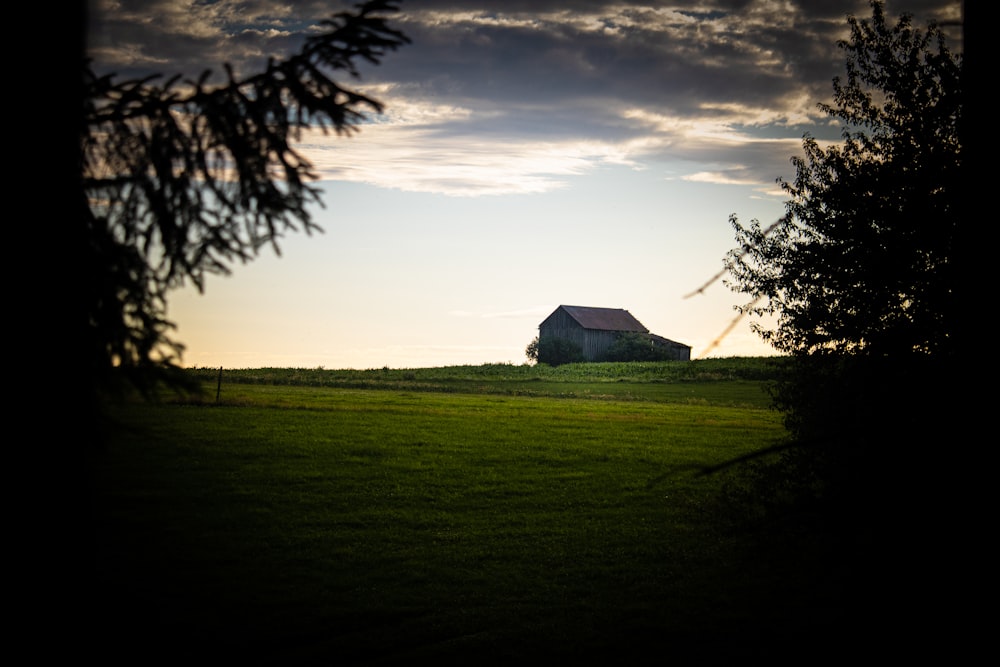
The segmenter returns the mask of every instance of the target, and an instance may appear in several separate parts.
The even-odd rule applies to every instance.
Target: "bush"
[[[526,356],[532,360],[553,366],[586,361],[581,345],[567,339],[559,338],[548,338],[541,340],[537,337],[526,347]]]
[[[606,352],[605,360],[616,362],[643,361],[665,361],[675,359],[670,350],[661,346],[657,346],[651,338],[637,333],[622,333]]]

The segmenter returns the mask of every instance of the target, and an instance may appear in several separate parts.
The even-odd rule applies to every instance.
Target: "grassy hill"
[[[202,399],[113,405],[111,440],[93,470],[95,594],[109,611],[99,618],[102,627],[113,628],[114,641],[97,636],[102,655],[123,660],[135,655],[277,664],[505,664],[557,660],[596,665],[649,658],[701,664],[737,657],[777,655],[798,641],[823,641],[843,623],[843,578],[830,568],[836,548],[822,536],[744,527],[723,509],[727,475],[702,475],[703,468],[779,443],[785,435],[779,415],[768,409],[763,385],[781,371],[777,360],[734,359],[644,364],[585,364],[555,368],[499,365],[403,370],[223,369],[192,369],[206,384]]]
[[[779,378],[786,361],[783,357],[732,357],[681,362],[582,363],[559,366],[492,364],[410,369],[339,370],[286,368],[221,369],[196,368],[187,371],[204,382],[207,394],[216,395],[219,381],[228,396],[231,385],[261,385],[340,388],[531,396],[598,398],[676,402],[742,403],[764,407],[771,404],[765,391],[767,384]]]

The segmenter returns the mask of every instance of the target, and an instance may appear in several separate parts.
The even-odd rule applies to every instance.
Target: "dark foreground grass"
[[[769,445],[784,437],[777,414],[759,408],[606,400],[287,387],[248,388],[229,404],[122,405],[111,412],[117,427],[94,472],[95,596],[103,602],[101,652],[110,658],[216,659],[264,664],[504,664],[559,659],[590,665],[642,658],[696,664],[730,656],[775,655],[802,640],[831,641],[840,620],[839,577],[828,569],[827,543],[783,533],[754,534],[719,519],[715,511],[720,478],[697,475],[698,469]]]

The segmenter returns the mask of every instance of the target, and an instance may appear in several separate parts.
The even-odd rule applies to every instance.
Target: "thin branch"
[[[729,268],[725,268],[713,276],[700,287],[684,296],[683,298],[686,299],[704,293],[706,289],[722,278],[728,271]],[[781,218],[767,227],[763,232],[763,236],[767,236],[781,221]],[[745,250],[736,256],[736,259],[742,258],[748,251]]]
[[[719,346],[724,339],[734,330],[737,325],[756,304],[763,298],[759,296],[745,307],[741,309],[739,313],[729,324],[710,344],[697,358],[702,358]],[[685,299],[704,293],[706,289],[721,279],[728,271],[729,271],[728,266],[713,276],[700,287],[693,291],[683,297]],[[767,236],[783,219],[779,219],[767,227],[763,232],[763,236]],[[748,252],[745,250],[736,255],[736,260],[741,258]]]
[[[735,328],[738,323],[743,319],[753,306],[760,301],[762,297],[758,297],[745,307],[741,309],[739,313],[723,331],[720,335],[715,338],[705,350],[697,358],[703,358],[710,352],[721,344],[721,343]]]

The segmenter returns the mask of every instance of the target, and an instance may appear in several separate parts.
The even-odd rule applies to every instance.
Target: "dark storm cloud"
[[[842,70],[842,58],[835,41],[846,36],[845,13],[865,14],[865,1],[836,3],[700,2],[647,3],[485,2],[438,2],[427,0],[407,3],[400,23],[415,42],[397,57],[393,57],[374,75],[413,84],[415,94],[452,97],[515,109],[581,106],[589,114],[602,107],[610,112],[628,106],[667,109],[678,115],[704,114],[707,107],[729,104],[802,112],[804,97],[817,102],[828,97],[831,79]]]
[[[752,105],[769,104],[795,90],[827,88],[840,63],[834,42],[845,34],[845,13],[864,15],[868,4],[863,0],[834,3],[818,0],[783,3],[759,1],[598,2],[404,0],[395,21],[414,41],[378,68],[367,70],[372,78],[419,83],[426,94],[493,100],[498,104],[537,101],[550,103],[606,99],[628,103],[666,105],[681,112],[706,103],[739,100]],[[100,0],[92,4],[91,50],[102,67],[126,73],[198,74],[207,67],[219,71],[223,62],[231,62],[242,71],[251,71],[270,55],[280,56],[298,47],[315,22],[350,4],[323,2],[132,0]],[[889,5],[930,15],[930,9],[956,3],[913,0]]]
[[[803,132],[826,133],[816,103],[829,98],[832,78],[843,72],[843,56],[835,42],[847,36],[846,15],[871,16],[867,0],[832,2],[821,0],[678,0],[673,2],[494,0],[404,0],[390,22],[413,40],[378,66],[364,68],[360,87],[371,86],[386,93],[391,109],[414,105],[461,108],[460,115],[434,114],[417,124],[423,141],[441,141],[451,137],[478,137],[488,141],[596,141],[625,146],[633,158],[645,153],[728,164],[733,173],[765,165],[766,181],[773,184],[773,164],[787,165],[788,139],[800,140]],[[315,22],[351,5],[327,2],[135,0],[101,0],[94,4],[90,48],[100,68],[126,74],[182,72],[191,76],[229,61],[244,73],[258,69],[269,55],[279,56],[297,49]],[[959,0],[891,0],[885,5],[891,17],[902,11],[914,13],[916,25],[959,17]],[[739,146],[731,136],[712,144],[708,138],[730,130],[750,140]]]

